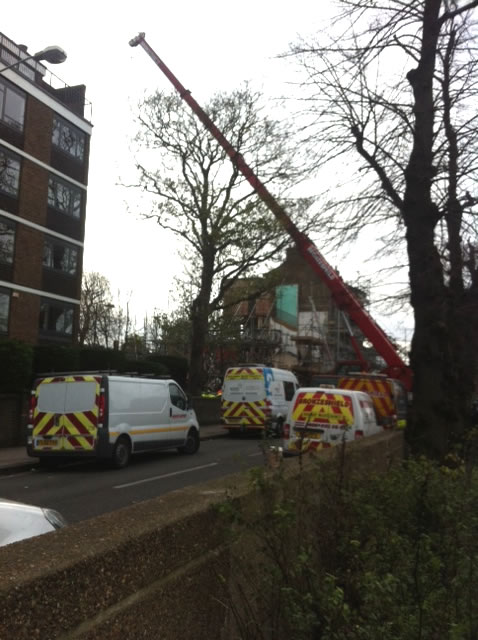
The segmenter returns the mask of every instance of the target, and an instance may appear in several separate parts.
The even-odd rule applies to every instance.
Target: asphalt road
[[[228,437],[203,441],[199,451],[191,456],[181,455],[174,451],[144,454],[133,457],[129,467],[122,470],[115,470],[106,465],[94,461],[68,463],[52,471],[41,468],[0,477],[0,497],[56,509],[71,523],[83,520],[181,488],[263,464],[263,455],[260,436]]]

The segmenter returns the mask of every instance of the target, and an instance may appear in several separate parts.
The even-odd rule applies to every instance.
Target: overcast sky
[[[222,0],[177,0],[169,3],[140,0],[108,2],[85,0],[81,3],[54,0],[44,3],[39,0],[24,0],[18,3],[4,3],[0,31],[17,43],[27,45],[31,54],[53,43],[63,47],[68,55],[67,61],[59,66],[45,65],[69,85],[86,84],[87,98],[92,102],[92,123],[94,127],[91,143],[84,263],[84,271],[98,271],[110,280],[113,292],[120,290],[139,322],[146,311],[152,312],[155,308],[166,311],[175,306],[170,296],[173,279],[181,270],[174,241],[154,223],[141,220],[129,213],[127,203],[134,201],[134,194],[120,186],[119,181],[131,178],[134,160],[131,154],[129,141],[135,132],[134,111],[141,97],[159,88],[170,91],[172,86],[141,47],[131,48],[128,41],[144,30],[148,42],[201,105],[216,91],[233,89],[247,79],[267,95],[274,96],[285,89],[281,82],[293,71],[275,57],[301,36],[314,32],[333,10],[333,0],[243,0],[239,3]],[[344,278],[356,278],[358,265],[342,263],[339,268]],[[324,251],[325,257],[335,265],[333,258]]]

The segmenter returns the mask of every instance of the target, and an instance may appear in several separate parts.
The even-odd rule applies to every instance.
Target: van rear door
[[[328,445],[337,443],[343,439],[349,439],[349,432],[355,421],[355,412],[351,396],[342,393],[337,389],[315,389],[298,393],[293,407],[291,425],[294,437],[299,440],[309,448],[317,448],[325,444]]]
[[[239,367],[228,369],[225,375],[221,405],[222,417],[226,427],[263,428],[269,418],[270,409],[266,396],[266,386],[263,369],[254,367]]]
[[[36,386],[32,419],[33,450],[40,453],[63,453],[91,452],[95,450],[97,434],[101,377],[85,375],[81,376],[60,376],[41,379]]]

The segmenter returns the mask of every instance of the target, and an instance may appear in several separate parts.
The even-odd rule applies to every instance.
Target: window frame
[[[58,300],[47,298],[41,298],[40,303],[39,321],[38,323],[40,336],[55,336],[63,338],[73,338],[75,317],[75,305]],[[56,329],[56,325],[60,316],[64,315],[64,325],[68,329],[67,320],[67,315],[68,311],[71,314],[70,331],[59,331]],[[54,319],[55,324],[55,329],[50,328],[52,308],[61,309],[61,313]],[[44,312],[46,316],[46,327],[43,326],[44,322],[42,322]],[[44,310],[46,306],[47,308],[46,313]]]
[[[16,232],[17,224],[13,221],[0,215],[0,264],[12,265],[14,261],[15,246]],[[6,228],[11,230],[12,232],[11,260],[2,260],[2,236],[1,225],[5,225]],[[5,250],[5,256],[7,253]]]
[[[42,265],[44,269],[47,269],[52,272],[57,273],[74,278],[78,275],[79,255],[79,248],[74,245],[46,234],[44,240]],[[69,251],[70,253],[68,257],[68,264],[70,264],[71,259],[71,252],[75,252],[75,264],[73,272],[66,269],[55,267],[55,247],[60,247]],[[46,252],[48,246],[51,246],[51,260],[52,264],[45,264]]]
[[[52,140],[52,145],[59,151],[79,162],[83,163],[85,158],[86,142],[86,134],[80,129],[65,119],[55,114],[53,117]],[[63,133],[65,129],[69,129],[69,136],[73,134],[74,144],[61,144],[62,140],[66,140],[66,137]],[[72,151],[71,148],[73,147],[80,150]],[[55,135],[58,129],[58,136]]]
[[[8,335],[9,331],[9,327],[11,307],[11,290],[1,287],[0,288],[0,298],[3,294],[7,299],[5,324],[5,328],[2,328],[2,317],[1,312],[2,306],[0,301],[0,335]]]
[[[177,408],[184,411],[187,410],[187,406],[188,402],[185,394],[181,388],[175,383],[169,383],[168,387],[171,404]]]
[[[0,78],[0,122],[4,125],[16,131],[23,132],[25,124],[25,117],[27,98],[26,93],[13,86],[3,78]],[[5,114],[8,96],[8,93],[12,93],[16,96],[23,100],[23,111],[21,121],[11,118],[6,119]]]
[[[50,173],[48,183],[48,207],[55,210],[76,220],[81,220],[83,213],[83,191],[75,185],[55,175]],[[54,191],[56,197],[56,187],[60,186],[69,192],[69,202],[67,208],[63,208],[52,203],[50,196],[51,191]],[[75,192],[79,197],[78,215],[75,214],[75,209],[74,200]],[[53,201],[58,202],[62,199],[55,197]]]
[[[22,165],[21,156],[11,151],[4,146],[0,145],[0,193],[13,198],[18,198],[20,185],[20,177]],[[16,184],[14,190],[10,190],[3,188],[2,184],[2,172],[1,168],[2,158],[2,154],[5,159],[10,159],[18,164],[17,177]],[[10,168],[7,163],[7,170]]]

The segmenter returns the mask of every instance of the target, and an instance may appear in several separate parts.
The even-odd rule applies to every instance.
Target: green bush
[[[75,346],[48,344],[34,345],[33,371],[35,375],[80,370],[80,355],[79,348]]]
[[[63,372],[86,371],[97,370],[104,371],[111,370],[119,373],[134,372],[145,375],[150,374],[157,376],[170,376],[184,386],[186,381],[187,371],[187,361],[183,358],[156,355],[140,360],[128,360],[126,355],[123,351],[98,347],[83,347],[67,345],[45,344],[31,346],[19,341],[4,339],[0,341],[0,361],[3,365],[0,369],[0,392],[18,392],[30,388],[34,378],[39,375]]]
[[[85,371],[92,370],[110,370],[121,371],[125,369],[126,365],[126,360],[124,352],[118,350],[99,347],[81,347],[79,355],[80,355],[80,369]]]
[[[152,354],[147,357],[148,362],[155,362],[164,366],[171,377],[182,387],[186,387],[188,371],[189,367],[186,359],[182,357],[156,354]]]
[[[19,392],[30,388],[33,362],[33,351],[31,346],[21,342],[13,340],[4,339],[0,341],[0,362],[2,366],[0,368],[0,392]]]
[[[453,469],[439,466],[426,460],[411,460],[383,475],[356,479],[345,486],[340,468],[336,473],[318,471],[311,484],[274,478],[275,487],[260,471],[253,477],[258,499],[256,512],[247,514],[235,504],[224,504],[224,512],[232,519],[231,532],[250,539],[245,551],[234,557],[232,571],[237,580],[234,596],[227,602],[235,621],[237,639],[257,638],[273,640],[411,640],[475,640],[478,636],[478,610],[474,604],[478,587],[478,476],[476,470],[467,474],[462,466]]]
[[[136,373],[142,375],[146,375],[150,374],[156,376],[161,376],[170,375],[168,370],[166,366],[162,363],[146,361],[142,360],[125,360],[123,372],[131,372]]]

